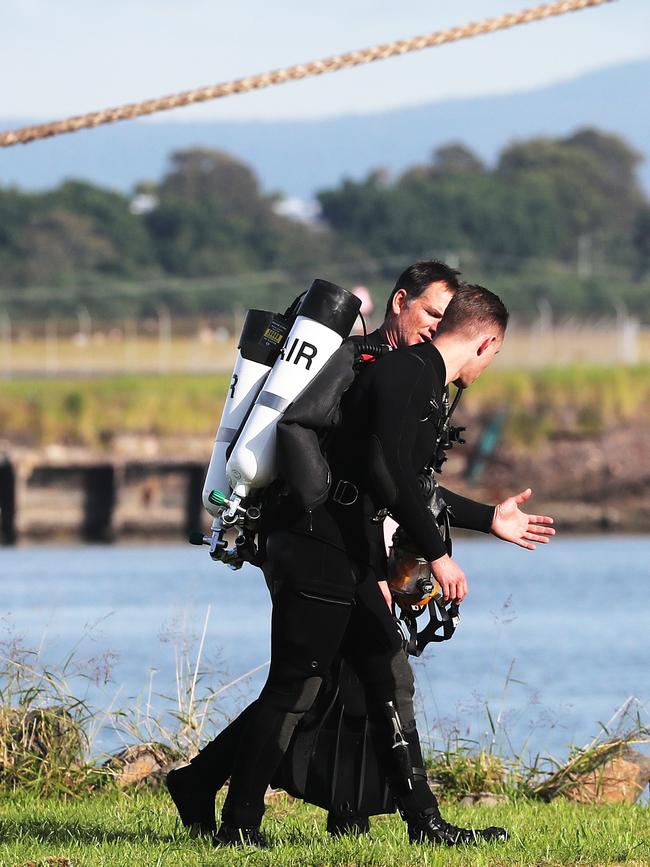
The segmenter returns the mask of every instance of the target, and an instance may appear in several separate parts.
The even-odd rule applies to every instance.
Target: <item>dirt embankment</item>
[[[535,494],[530,509],[552,515],[563,528],[576,531],[605,529],[641,532],[650,532],[650,427],[640,421],[590,435],[559,431],[547,438],[528,446],[516,443],[501,442],[485,460],[483,472],[472,482],[466,476],[476,454],[473,437],[468,435],[468,445],[456,450],[444,471],[445,483],[493,503],[530,485]],[[463,449],[468,449],[467,457],[460,456]],[[468,427],[473,427],[471,420],[464,420]]]

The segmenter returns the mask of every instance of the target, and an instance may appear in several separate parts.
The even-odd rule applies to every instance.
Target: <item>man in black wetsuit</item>
[[[470,299],[490,300],[496,297],[479,287],[460,304],[441,344],[443,357],[428,342],[365,367],[345,399],[344,424],[332,443],[332,468],[336,483],[344,481],[358,492],[353,502],[332,499],[308,516],[287,505],[276,530],[270,534],[268,550],[273,582],[272,662],[269,677],[259,699],[194,759],[188,769],[179,769],[170,789],[184,821],[209,829],[215,788],[233,771],[216,843],[259,842],[264,792],[288,744],[295,725],[312,703],[335,654],[340,651],[364,684],[370,712],[384,725],[386,737],[386,771],[412,840],[451,843],[505,837],[500,828],[475,833],[450,826],[442,820],[424,774],[413,775],[423,764],[414,721],[404,728],[395,707],[397,676],[395,668],[405,665],[400,636],[377,583],[386,575],[381,523],[372,521],[379,509],[389,508],[432,564],[432,570],[448,596],[460,600],[467,594],[463,571],[446,554],[435,522],[424,504],[417,485],[418,461],[424,466],[430,454],[435,407],[431,403],[452,377],[468,384],[489,362],[501,340],[507,314],[497,298],[488,314]],[[452,504],[459,525],[481,528],[528,547],[532,541],[545,541],[547,519],[525,516],[511,500],[494,510],[457,497]],[[396,730],[408,744],[407,755],[390,749]]]

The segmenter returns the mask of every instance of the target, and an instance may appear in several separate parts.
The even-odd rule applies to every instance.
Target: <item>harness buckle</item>
[[[376,524],[383,523],[386,517],[390,516],[390,510],[387,508],[380,508],[375,515],[371,518],[371,522]]]
[[[337,484],[334,492],[332,496],[332,500],[337,503],[344,506],[350,506],[357,502],[359,492],[357,486],[348,480],[340,479]]]

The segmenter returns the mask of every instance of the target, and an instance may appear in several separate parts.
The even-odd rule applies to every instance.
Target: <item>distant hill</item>
[[[303,198],[310,198],[316,190],[335,185],[345,176],[358,178],[375,166],[397,171],[427,158],[436,146],[452,140],[461,140],[490,162],[508,141],[539,135],[558,136],[588,125],[623,135],[646,158],[640,173],[645,188],[650,192],[650,114],[647,110],[650,59],[602,69],[534,91],[469,99],[446,100],[372,114],[301,121],[127,122],[0,151],[0,183],[35,189],[52,187],[63,179],[73,177],[128,191],[136,181],[160,178],[170,152],[195,145],[224,149],[253,166],[267,189]],[[7,129],[34,121],[0,119],[0,128]]]

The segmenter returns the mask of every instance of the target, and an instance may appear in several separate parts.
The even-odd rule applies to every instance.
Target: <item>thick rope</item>
[[[48,137],[189,105],[332,72],[484,34],[600,5],[611,0],[560,0],[555,2],[421,36],[396,41],[311,62],[176,94],[57,121],[0,133],[0,146],[7,147],[17,144],[23,144]]]

